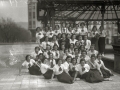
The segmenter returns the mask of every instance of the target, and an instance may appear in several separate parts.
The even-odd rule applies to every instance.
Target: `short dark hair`
[[[27,58],[31,55],[26,55],[25,60],[27,60]]]
[[[38,49],[40,50],[41,49],[37,46],[36,45],[35,50]]]
[[[81,59],[80,62],[81,64],[82,61],[86,62],[85,59]]]
[[[96,58],[95,54],[93,54],[92,53],[91,58],[94,57]]]
[[[72,58],[71,59],[73,58],[71,56],[67,56],[66,58],[66,62],[68,58]]]

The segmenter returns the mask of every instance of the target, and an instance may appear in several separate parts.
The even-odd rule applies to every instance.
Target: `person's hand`
[[[51,83],[53,79],[49,79],[51,80],[48,80],[48,83]]]
[[[103,74],[100,75],[103,77]]]
[[[74,83],[76,80],[76,78],[74,78],[73,81]]]

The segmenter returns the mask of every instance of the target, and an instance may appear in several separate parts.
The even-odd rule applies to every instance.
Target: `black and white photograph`
[[[0,0],[0,90],[120,90],[120,0]]]

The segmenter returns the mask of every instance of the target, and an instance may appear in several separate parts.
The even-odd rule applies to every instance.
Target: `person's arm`
[[[54,71],[51,78],[52,81],[54,77]]]
[[[103,75],[98,64],[96,62],[97,66],[97,69],[100,73],[103,78]]]
[[[102,67],[106,70],[110,72],[111,75],[113,73],[107,68],[106,67],[102,61]]]

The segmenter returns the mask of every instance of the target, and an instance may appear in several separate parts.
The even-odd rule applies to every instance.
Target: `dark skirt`
[[[86,35],[80,35],[82,36],[82,40],[84,40],[84,36]]]
[[[91,40],[91,44],[94,44],[95,46],[97,39],[96,37],[92,37]]]
[[[51,79],[53,72],[53,70],[49,70],[51,69],[47,70],[48,71],[44,74],[42,75],[46,78],[44,79]]]
[[[77,71],[69,71],[70,76],[73,77],[75,76],[76,72]]]
[[[110,72],[104,69],[100,68],[104,78],[110,78],[111,74]]]
[[[58,81],[71,84],[73,83],[73,78],[66,73],[67,72],[62,72],[61,74],[57,75],[56,74]]]
[[[38,67],[34,65],[29,68],[28,69],[30,74],[33,75],[41,75],[42,74],[39,67]]]
[[[100,37],[98,41],[99,52],[102,54],[105,52],[105,37]]]
[[[99,71],[95,69],[91,69],[90,71],[82,75],[82,78],[86,80],[86,81],[91,83],[102,82],[104,80],[102,76],[100,75]]]
[[[91,40],[91,45],[95,45],[95,50],[99,51],[98,50],[98,38],[94,37],[92,37]]]

